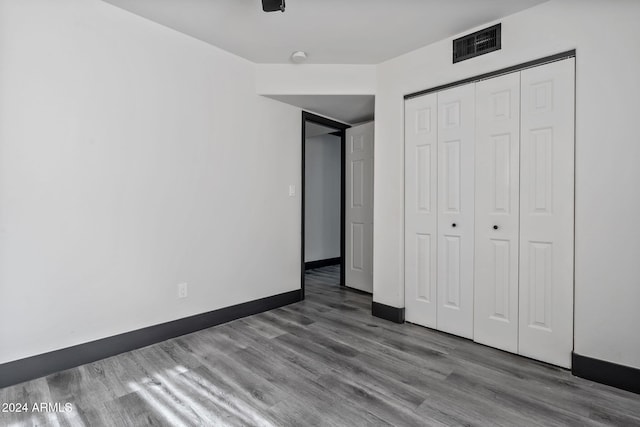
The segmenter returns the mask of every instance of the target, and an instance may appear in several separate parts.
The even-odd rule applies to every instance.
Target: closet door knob
[[[452,223],[452,227],[456,228],[455,227],[458,225],[456,223]]]
[[[494,230],[498,230],[499,226],[498,228],[498,225],[494,225],[493,228]]]

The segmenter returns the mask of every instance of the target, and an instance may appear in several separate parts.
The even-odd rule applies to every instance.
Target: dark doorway
[[[340,244],[340,285],[344,287],[345,281],[345,181],[346,168],[345,164],[346,152],[345,153],[346,129],[351,126],[327,118],[303,111],[302,116],[302,174],[301,197],[301,217],[302,215],[301,227],[301,299],[304,299],[305,293],[305,271],[308,267],[312,267],[317,264],[305,263],[305,254],[306,204],[306,154],[307,124],[329,128],[327,132],[340,138]],[[321,267],[321,262],[316,265]]]

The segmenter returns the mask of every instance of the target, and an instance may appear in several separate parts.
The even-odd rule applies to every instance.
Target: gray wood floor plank
[[[254,372],[281,390],[284,396],[280,403],[276,405],[275,410],[282,410],[287,407],[294,412],[288,414],[290,418],[282,420],[289,425],[300,425],[301,421],[306,419],[305,425],[314,425],[318,422],[323,425],[367,425],[379,423],[379,419],[366,411],[355,410],[348,402],[336,398],[332,391],[323,387],[317,382],[317,378],[306,369],[302,369],[298,364],[304,357],[292,361],[288,359],[270,359],[266,362],[258,350],[250,348],[238,352],[235,356],[251,367]],[[297,423],[290,424],[295,414],[302,416]],[[298,402],[294,406],[290,402]],[[332,372],[327,366],[327,372]],[[286,414],[277,414],[281,416]]]
[[[403,404],[412,409],[417,407],[424,401],[424,395],[421,391],[414,388],[407,387],[400,377],[394,376],[394,372],[386,368],[380,360],[369,359],[369,363],[363,363],[363,353],[359,352],[355,357],[342,359],[338,367],[334,367],[332,374],[337,374],[348,377],[352,381],[362,387],[367,388],[371,387],[388,398],[397,400],[399,404]],[[329,336],[339,341],[340,336]],[[406,374],[411,372],[403,371]]]
[[[209,377],[217,380],[216,384],[221,382],[229,385],[232,392],[239,392],[245,396],[249,401],[251,405],[257,405],[263,408],[269,408],[277,404],[283,398],[274,385],[266,379],[260,376],[255,374],[255,369],[246,365],[241,357],[234,354],[232,357],[224,356],[217,356],[211,359],[208,364],[201,368],[209,370]],[[240,352],[240,354],[244,354],[248,349]]]
[[[521,426],[534,427],[543,425],[535,420],[524,417],[518,412],[508,411],[493,404],[468,393],[446,387],[440,390],[436,386],[434,390],[416,411],[427,419],[435,419],[449,426],[467,426],[506,427]]]
[[[23,405],[27,404],[27,412],[6,412],[0,413],[0,425],[48,426],[55,426],[59,425],[56,414],[37,412],[32,412],[33,404],[37,404],[43,402],[52,402],[52,398],[46,378],[41,378],[29,382],[2,389],[0,395],[0,403],[11,403]]]
[[[69,402],[74,406],[71,413],[0,413],[0,425],[31,426],[181,426],[362,426],[431,426],[640,426],[640,396],[574,377],[566,370],[479,345],[471,341],[410,324],[395,324],[370,316],[371,296],[339,287],[339,265],[307,271],[305,301],[221,325],[22,384],[0,389],[0,402]]]
[[[389,362],[392,363],[404,362],[413,365],[413,367],[420,368],[423,373],[434,376],[441,379],[450,374],[452,370],[451,364],[444,356],[449,349],[427,345],[427,351],[432,352],[437,356],[426,358],[398,349],[398,345],[393,345],[397,338],[390,341],[384,339],[385,332],[381,330],[375,325],[362,325],[350,324],[339,319],[335,319],[329,320],[321,319],[312,327],[324,328],[324,333],[335,337],[335,339],[358,343],[359,347],[368,352],[372,352],[389,356]]]
[[[271,415],[267,410],[272,405],[265,401],[264,386],[259,384],[249,390],[245,388],[238,387],[234,379],[224,375],[220,372],[207,366],[203,366],[180,375],[182,386],[188,391],[193,400],[199,404],[202,409],[200,411],[209,423],[227,425],[261,425],[265,426],[278,425],[280,421]]]
[[[404,352],[386,344],[381,340],[376,341],[375,338],[368,337],[344,328],[341,331],[319,320],[314,327],[329,329],[325,333],[337,339],[342,339],[349,342],[354,342],[359,344],[358,348],[362,349],[361,354],[357,357],[365,363],[374,363],[373,360],[378,360],[378,364],[382,363],[385,370],[403,374],[408,377],[415,370],[420,373],[419,378],[423,377],[426,379],[437,379],[441,380],[447,377],[453,370],[453,362],[445,358],[438,357],[434,358],[424,358],[419,356]]]
[[[109,413],[110,419],[110,424],[118,426],[163,426],[172,425],[177,426],[186,425],[190,425],[187,419],[173,408],[166,408],[160,409],[163,404],[157,402],[156,398],[152,396],[152,393],[148,392],[149,397],[145,397],[147,393],[134,392],[109,402],[105,403],[105,411]]]
[[[565,371],[558,373],[564,375],[543,381],[539,381],[544,376],[540,375],[533,381],[530,376],[520,377],[514,376],[504,372],[460,361],[460,366],[449,379],[455,383],[470,382],[476,387],[481,387],[488,390],[493,395],[504,393],[519,395],[531,402],[549,408],[544,412],[549,413],[569,411],[571,417],[578,417],[584,425],[590,424],[591,413],[604,401],[597,402],[593,400],[594,396],[584,392],[580,383],[576,381]],[[634,420],[633,413],[619,419],[625,419],[625,425],[633,425],[633,422],[638,423],[638,419]],[[609,408],[617,412],[616,407],[610,404]],[[494,393],[494,389],[500,389],[498,393]],[[562,419],[557,414],[554,418]],[[549,390],[554,390],[550,394]]]
[[[247,317],[249,318],[240,319],[238,322],[242,325],[246,325],[249,329],[254,330],[266,339],[270,339],[286,333],[286,332],[266,322],[255,317]]]
[[[410,410],[404,406],[388,399],[383,395],[371,388],[364,388],[351,380],[345,376],[340,376],[334,374],[320,377],[318,380],[321,385],[352,404],[359,406],[380,418],[393,425],[412,426],[423,426],[426,424],[424,418],[420,417],[416,412]]]
[[[157,346],[166,354],[166,362],[180,365],[188,369],[197,367],[201,365],[200,359],[197,354],[188,351],[183,347],[176,343],[175,338],[158,344]]]
[[[95,403],[110,400],[116,397],[115,391],[109,390],[95,375],[91,364],[49,375],[46,379],[50,390],[50,398],[44,402],[61,403],[71,403],[73,409],[71,413],[58,414],[58,419],[62,425],[91,425],[100,421],[100,406]]]
[[[352,359],[342,362],[339,370],[340,374],[348,374],[352,380],[362,385],[371,384],[390,398],[398,399],[416,407],[424,401],[425,396],[423,390],[434,380],[444,380],[448,374],[433,371],[424,367],[420,369],[409,363],[405,363],[399,358],[387,355],[384,350],[392,350],[383,346],[377,347],[365,344],[356,346],[360,348],[366,348]],[[324,333],[337,340],[343,339],[347,342],[359,343],[355,336],[342,337],[333,331],[325,331]],[[323,328],[316,323],[314,327]]]

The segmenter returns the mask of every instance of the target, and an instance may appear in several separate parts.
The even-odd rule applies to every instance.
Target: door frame
[[[352,126],[305,111],[302,111],[301,152],[301,187],[300,191],[301,197],[301,280],[300,300],[305,299],[305,172],[305,159],[306,123],[309,122],[336,129],[335,135],[339,136],[341,140],[340,161],[341,165],[340,192],[340,268],[340,286],[345,286],[345,221],[346,201],[345,203],[346,185],[346,130]]]
[[[525,69],[542,65],[553,62],[576,57],[576,49],[572,49],[567,51],[544,57],[493,71],[448,83],[427,89],[407,94],[404,95],[404,100],[406,100],[424,95],[429,93],[442,91],[442,90],[470,83],[475,83],[482,80],[524,70]]]

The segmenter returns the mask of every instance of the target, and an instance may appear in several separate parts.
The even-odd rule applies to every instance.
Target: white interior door
[[[350,287],[369,292],[373,292],[373,185],[374,121],[365,124],[346,129],[346,201],[345,214],[346,218],[345,255],[345,284]]]
[[[405,316],[407,321],[436,329],[437,297],[436,290],[437,250],[437,95],[433,93],[405,101]]]
[[[469,84],[438,92],[438,215],[437,222],[438,228],[437,297],[438,301],[437,314],[437,329],[468,338],[473,338],[473,303],[474,211],[474,179],[475,111],[475,84]]]
[[[574,81],[575,59],[569,59],[521,71],[521,148],[520,245],[519,353],[523,355],[564,367],[570,367],[573,342],[574,165]]]
[[[477,124],[476,128],[475,207],[475,230],[474,341],[515,353],[518,351],[518,278],[519,224],[520,98],[520,72],[501,76],[476,83],[476,104]]]

